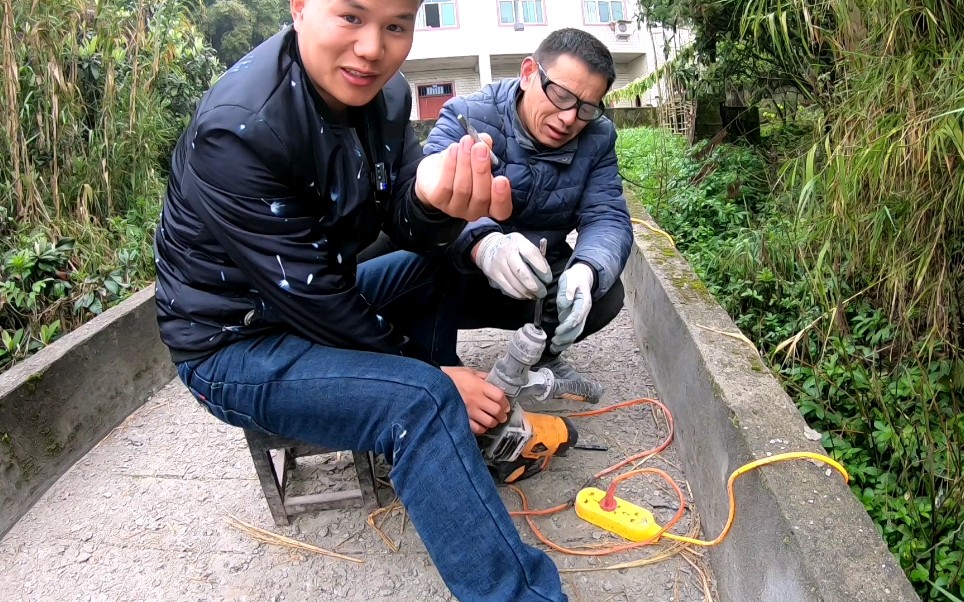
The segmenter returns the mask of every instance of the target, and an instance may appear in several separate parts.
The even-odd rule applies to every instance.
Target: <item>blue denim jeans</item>
[[[522,542],[481,457],[462,399],[451,380],[440,370],[413,358],[333,348],[314,344],[294,334],[279,333],[237,342],[206,358],[178,364],[178,373],[195,397],[216,417],[235,426],[257,429],[332,448],[376,452],[391,460],[391,481],[446,585],[461,601],[565,601],[557,568],[546,554]],[[451,310],[444,302],[444,284],[431,260],[401,251],[363,263],[358,270],[358,289],[379,313],[398,326],[406,323],[419,331],[406,332],[437,356],[454,350],[454,327]],[[395,312],[419,308],[404,320],[393,320]]]

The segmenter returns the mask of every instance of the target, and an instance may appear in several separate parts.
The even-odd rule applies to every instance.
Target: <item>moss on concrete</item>
[[[667,269],[669,261],[685,260],[678,250],[660,238],[660,242],[654,246],[656,252],[645,254],[646,259],[654,265],[665,269],[661,270],[679,293],[682,300],[686,302],[696,303],[696,302],[717,304],[716,300],[703,281],[697,276],[691,272],[687,273],[680,273],[676,270]]]
[[[691,303],[711,303],[715,304],[716,300],[702,281],[698,277],[688,274],[673,274],[668,276],[674,287],[679,291],[680,297],[683,301]]]
[[[723,390],[721,386],[717,383],[715,379],[711,379],[710,383],[712,387],[713,394],[716,399],[723,400],[725,399],[725,395]]]
[[[20,483],[27,483],[35,474],[39,472],[39,466],[33,459],[28,456],[24,457],[17,453],[16,447],[10,437],[5,434],[5,438],[0,439],[4,445],[5,449],[3,455],[4,459],[4,463],[19,470],[20,476],[17,480]]]
[[[36,393],[38,386],[42,381],[46,371],[39,371],[29,375],[25,380],[23,384],[29,394],[33,394]]]
[[[19,467],[22,477],[22,482],[29,482],[40,470],[39,465],[29,457],[22,459],[12,455],[15,464]]]
[[[40,432],[44,442],[46,455],[55,457],[61,455],[65,448],[64,442],[60,440],[60,439],[50,426],[45,426]]]

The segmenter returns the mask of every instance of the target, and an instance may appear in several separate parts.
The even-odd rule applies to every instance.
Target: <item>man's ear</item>
[[[538,75],[538,64],[532,56],[528,56],[522,61],[520,69],[520,86],[523,90],[527,90],[534,77]]]
[[[292,18],[292,23],[295,30],[298,31],[306,0],[290,0],[290,10]]]

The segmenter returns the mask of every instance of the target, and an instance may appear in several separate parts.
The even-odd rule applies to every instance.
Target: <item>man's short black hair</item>
[[[584,62],[591,72],[604,76],[607,82],[606,91],[608,92],[615,80],[616,75],[614,62],[611,52],[599,39],[584,31],[572,28],[565,28],[550,33],[541,43],[534,54],[534,58],[547,69],[560,55],[567,54],[577,58]]]

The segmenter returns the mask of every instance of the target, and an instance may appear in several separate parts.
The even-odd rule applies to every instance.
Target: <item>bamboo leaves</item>
[[[18,359],[128,294],[134,280],[140,285],[152,277],[151,237],[166,179],[165,166],[177,135],[203,92],[222,68],[192,19],[201,9],[190,0],[97,0],[48,0],[28,2],[0,0],[0,143],[8,152],[0,154],[0,328],[12,343],[0,360],[0,367]],[[57,252],[56,266],[36,265],[28,277],[17,278],[20,259],[35,255],[36,240],[51,245],[66,235],[76,239],[76,250]],[[23,344],[15,345],[17,332],[21,332]]]

